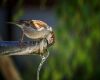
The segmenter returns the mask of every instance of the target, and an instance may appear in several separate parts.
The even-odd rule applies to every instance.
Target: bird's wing
[[[48,26],[45,22],[38,20],[32,20],[31,24],[32,22],[34,28],[34,25],[37,29],[41,29],[45,28],[45,30]]]

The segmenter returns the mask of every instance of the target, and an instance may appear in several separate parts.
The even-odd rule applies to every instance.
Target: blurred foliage
[[[19,19],[23,14],[24,16],[23,4],[23,0],[18,0],[18,1],[15,7],[15,12],[14,12],[12,20],[15,21]]]
[[[46,8],[46,6],[47,0],[40,0],[40,9],[42,9],[42,10]]]
[[[5,6],[5,5],[7,1],[8,0],[3,0],[0,6],[1,8],[1,6]]]
[[[100,1],[98,0],[60,0],[59,1],[56,8],[56,13],[58,22],[55,30],[56,36],[56,42],[54,47],[53,48],[54,56],[52,53],[52,57],[50,57],[48,68],[46,68],[43,75],[42,76],[42,80],[90,80],[99,80],[100,78],[99,76],[100,72],[100,64],[99,60],[100,54],[99,55],[100,41]]]

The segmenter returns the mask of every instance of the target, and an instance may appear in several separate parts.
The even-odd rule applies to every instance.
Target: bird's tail
[[[22,28],[22,25],[19,24],[17,20],[16,22],[7,22],[5,23],[10,24],[18,26],[20,28]]]

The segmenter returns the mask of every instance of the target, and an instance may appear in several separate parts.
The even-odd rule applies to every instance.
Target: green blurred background
[[[54,45],[49,49],[50,53],[50,55],[48,59],[45,63],[40,73],[40,80],[100,80],[100,51],[99,53],[100,47],[100,0],[16,0],[1,0],[0,11],[1,13],[4,9],[6,14],[7,15],[4,21],[15,21],[21,19],[30,19],[30,18],[43,20],[48,23],[51,27],[52,25],[55,32],[56,40]],[[15,62],[16,65],[23,80],[36,80],[36,73],[37,67],[40,61],[39,57],[33,56],[35,57],[30,56],[24,57],[20,56],[22,57],[12,57],[12,58]],[[17,35],[12,35],[14,31],[13,30],[17,32],[14,34],[18,33],[15,29],[16,28],[13,29],[10,24],[6,24],[6,27],[3,29],[6,29],[6,33],[1,32],[0,34],[2,34],[1,37],[5,40],[13,40],[18,39],[13,37]],[[36,13],[35,14],[36,16],[32,17],[27,15],[25,12],[25,8],[26,10],[34,11],[32,13],[28,14],[28,15]],[[2,18],[1,20],[0,18],[0,26],[2,22],[3,23]],[[3,30],[1,25],[0,30]],[[47,13],[46,14],[48,15],[41,15],[43,14]],[[25,68],[22,70],[23,66]],[[3,80],[2,77],[0,80]]]

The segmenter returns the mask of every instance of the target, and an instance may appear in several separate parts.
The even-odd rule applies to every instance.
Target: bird
[[[24,35],[29,38],[35,40],[39,40],[46,39],[49,45],[50,43],[50,45],[53,44],[55,42],[54,39],[54,33],[51,26],[50,26],[45,22],[41,20],[34,20],[30,19],[28,20],[21,20],[13,22],[9,22],[9,23],[14,24],[20,28],[21,28],[22,32],[20,41],[22,44],[24,36]]]

